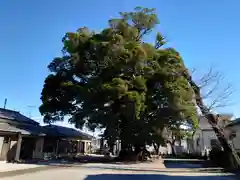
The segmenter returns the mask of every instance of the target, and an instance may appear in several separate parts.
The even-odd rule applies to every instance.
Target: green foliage
[[[143,8],[137,7],[134,12],[126,12],[120,13],[120,18],[109,20],[109,27],[98,33],[94,33],[86,28],[81,28],[74,32],[66,33],[63,39],[63,56],[54,59],[48,67],[51,73],[46,79],[44,85],[41,96],[42,104],[39,109],[46,123],[62,120],[65,115],[70,116],[69,122],[75,124],[78,129],[86,125],[92,130],[96,128],[105,128],[104,136],[111,142],[117,139],[121,139],[123,144],[127,147],[155,143],[159,144],[163,143],[163,131],[164,127],[178,126],[185,123],[197,126],[196,115],[196,108],[193,98],[193,91],[187,80],[181,74],[188,70],[179,54],[174,48],[164,48],[163,45],[166,44],[164,37],[158,32],[156,36],[156,43],[153,45],[143,41],[143,37],[149,34],[152,30],[159,22],[154,9]]]

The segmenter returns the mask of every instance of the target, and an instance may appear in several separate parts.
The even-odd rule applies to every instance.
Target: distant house
[[[93,140],[92,143],[93,151],[97,152],[97,151],[101,150],[102,152],[107,151],[110,149],[108,145],[108,143],[106,139],[102,138],[97,138]],[[118,155],[121,149],[121,142],[120,140],[116,140],[113,146],[113,147],[112,151],[113,155]]]
[[[43,152],[46,153],[52,153],[59,156],[63,155],[72,154],[76,154],[81,153],[83,154],[90,153],[92,145],[91,144],[94,137],[92,136],[72,128],[54,125],[50,125],[46,126],[43,126],[46,136],[44,139]]]
[[[209,150],[213,148],[212,147],[220,145],[215,133],[208,121],[204,116],[200,116],[199,119],[199,126],[195,131],[193,135],[192,141],[190,140],[189,139],[189,143],[192,142],[194,144],[190,145],[190,144],[189,145],[191,152],[189,153],[195,153],[202,154],[202,156],[205,152],[205,150]],[[231,118],[231,115],[227,115],[221,114],[219,118],[218,125],[223,128],[228,124]]]
[[[24,159],[31,159],[33,158],[40,159],[44,158],[44,153],[54,153],[57,155],[61,153],[67,153],[71,152],[82,153],[88,153],[91,146],[91,139],[94,137],[81,132],[74,129],[58,126],[51,125],[47,126],[41,126],[35,121],[27,117],[16,111],[5,109],[0,108],[0,160],[7,161],[18,161]],[[76,151],[72,149],[77,146]]]
[[[106,140],[103,138],[97,137],[99,138],[94,139],[92,142],[92,147],[93,151],[97,151],[101,149],[105,149],[103,148],[107,147],[107,140]]]

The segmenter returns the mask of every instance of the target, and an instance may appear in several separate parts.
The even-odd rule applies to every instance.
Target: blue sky
[[[40,115],[38,109],[43,82],[48,73],[47,66],[50,61],[55,57],[61,55],[61,40],[66,31],[74,31],[80,27],[87,26],[91,29],[96,30],[100,30],[106,27],[108,19],[117,16],[119,11],[129,11],[138,6],[151,7],[157,8],[157,12],[161,22],[158,28],[166,37],[170,45],[176,47],[183,57],[188,67],[197,69],[202,71],[210,66],[216,66],[215,69],[223,72],[226,76],[226,82],[232,83],[235,90],[233,98],[236,101],[234,105],[222,111],[227,112],[234,113],[235,116],[240,116],[239,110],[240,106],[237,102],[240,98],[238,78],[240,61],[240,47],[238,43],[240,42],[240,26],[239,22],[240,14],[239,8],[240,2],[236,0],[232,0],[230,4],[224,0],[215,0],[209,1],[205,0],[197,1],[187,0],[183,1],[173,0],[104,0],[100,1],[92,0],[85,1],[75,0],[44,0],[38,1],[26,0],[22,1],[16,0],[1,0],[0,5],[0,59],[1,63],[0,68],[0,106],[3,106],[4,98],[8,98],[7,108],[18,110],[27,115],[31,110],[31,116],[39,120]],[[153,40],[154,36],[150,36],[148,40]],[[26,106],[35,106],[30,108]]]

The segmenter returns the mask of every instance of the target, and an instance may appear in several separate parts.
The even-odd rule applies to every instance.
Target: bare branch
[[[229,98],[233,93],[232,87],[233,86],[229,85],[226,87],[221,91],[219,96],[217,96],[214,100],[213,98],[211,104],[209,104],[209,109],[218,108],[219,108],[225,107],[231,105],[230,100],[229,102]],[[214,93],[214,92],[215,91],[211,92]]]
[[[214,110],[218,108],[222,108],[233,104],[234,103],[230,102],[230,97],[233,93],[233,87],[229,84],[225,85],[224,82],[224,75],[218,71],[214,71],[213,68],[209,68],[208,72],[201,76],[201,78],[195,81],[198,85],[200,89],[201,93],[201,96],[205,103],[206,103],[209,110],[210,111],[214,109]],[[197,70],[193,71],[196,77],[196,71]]]

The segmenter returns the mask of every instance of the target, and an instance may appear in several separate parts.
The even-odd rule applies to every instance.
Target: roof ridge
[[[58,133],[63,134],[65,133],[59,131],[61,131],[62,128],[62,130],[65,129],[69,131],[76,132],[77,132],[85,136],[90,137],[95,137],[87,133],[75,128],[69,127],[62,125],[63,126],[59,125],[51,124],[49,125],[41,126],[43,127],[47,127],[45,128],[51,127],[55,129],[57,132],[58,130]]]
[[[17,113],[20,113],[20,111],[11,110],[11,109],[0,108],[0,110],[5,111]]]

